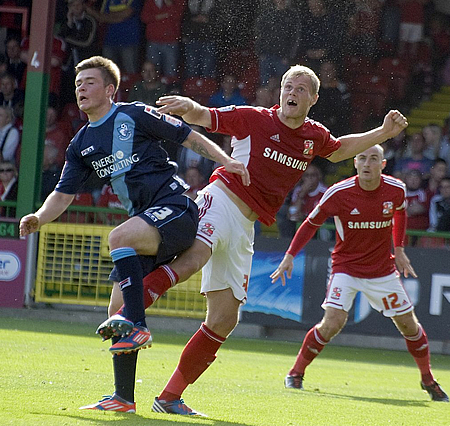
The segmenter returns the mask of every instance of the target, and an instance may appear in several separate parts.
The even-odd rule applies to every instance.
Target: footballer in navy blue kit
[[[102,180],[108,182],[130,216],[138,216],[160,230],[162,241],[156,258],[141,258],[144,276],[160,264],[172,259],[176,255],[190,246],[194,240],[198,222],[196,206],[184,193],[189,187],[176,175],[177,165],[168,160],[167,153],[161,146],[161,140],[168,140],[182,144],[191,131],[190,127],[176,118],[158,113],[154,108],[141,103],[121,104],[113,104],[108,114],[96,122],[86,124],[73,139],[66,152],[67,159],[59,182],[56,187],[56,191],[70,194],[78,192],[93,171]],[[114,272],[111,278],[118,278]],[[173,222],[174,218],[181,219]]]
[[[120,104],[112,104],[110,111],[98,121],[86,124],[76,135],[69,146],[66,153],[67,161],[60,180],[56,187],[57,191],[68,193],[76,192],[93,171],[101,179],[110,182],[114,192],[128,211],[130,217],[141,213],[151,204],[160,199],[171,195],[184,193],[187,188],[180,179],[176,177],[176,164],[168,160],[167,152],[161,147],[161,140],[168,140],[182,144],[191,131],[190,127],[178,119],[160,114],[153,108],[142,103]]]
[[[87,409],[129,412],[135,412],[134,389],[138,350],[150,346],[152,341],[145,319],[143,277],[160,264],[168,262],[192,245],[197,231],[198,211],[195,203],[183,193],[189,188],[176,174],[176,164],[169,161],[166,151],[161,147],[161,140],[169,140],[184,146],[211,160],[222,163],[229,172],[240,174],[244,185],[250,184],[248,171],[242,163],[231,158],[214,143],[179,120],[169,115],[160,114],[155,108],[141,103],[114,103],[113,98],[120,83],[120,70],[114,62],[98,55],[82,61],[76,66],[75,91],[78,106],[88,117],[89,121],[77,134],[71,142],[66,153],[66,161],[59,182],[38,211],[23,217],[19,225],[21,236],[38,231],[41,226],[59,217],[73,201],[76,193],[93,172],[104,182],[110,184],[114,192],[128,211],[130,218],[112,230],[109,235],[108,242],[114,268],[110,277],[114,282],[109,312],[112,305],[117,305],[117,300],[124,304],[120,314],[110,316],[107,328],[102,323],[96,330],[105,340],[112,338],[110,352],[113,356],[115,383],[115,393],[96,403],[80,408]]]

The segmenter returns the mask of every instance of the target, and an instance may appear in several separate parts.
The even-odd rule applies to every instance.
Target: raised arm
[[[210,128],[212,123],[210,113],[208,108],[203,106],[189,98],[175,95],[171,96],[163,96],[156,101],[156,105],[161,106],[157,112],[180,116],[188,123],[198,125],[203,127]]]
[[[230,157],[216,144],[201,134],[193,130],[192,130],[187,139],[183,142],[183,146],[187,147],[202,156],[215,162],[222,164],[228,172],[237,174],[241,176],[243,185],[246,186],[250,185],[250,178],[249,173],[244,164]]]
[[[19,228],[21,237],[38,231],[41,226],[54,220],[60,216],[64,212],[74,199],[74,195],[61,193],[62,192],[53,191],[47,198],[41,208],[36,213],[27,215],[21,218]]]
[[[338,162],[352,157],[376,144],[380,144],[391,138],[396,136],[409,125],[406,118],[398,110],[391,110],[384,118],[382,126],[376,128],[366,132],[357,134],[353,134],[340,137],[341,147],[330,156],[327,158],[332,162]]]

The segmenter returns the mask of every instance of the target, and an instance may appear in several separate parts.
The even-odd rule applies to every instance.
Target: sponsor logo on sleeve
[[[85,156],[91,152],[95,151],[94,150],[94,148],[92,144],[91,146],[90,146],[82,151],[81,150],[81,155],[84,156]]]
[[[234,105],[229,105],[231,106],[227,106],[218,108],[218,111],[223,112],[230,112],[235,110],[236,108],[236,106]]]
[[[178,119],[170,115],[164,114],[163,116],[163,120],[171,125],[176,127],[180,127],[182,124],[181,120]]]
[[[145,111],[148,115],[149,114],[158,119],[161,119],[162,115],[162,114],[157,111],[153,108],[147,105],[144,108],[144,113]]]

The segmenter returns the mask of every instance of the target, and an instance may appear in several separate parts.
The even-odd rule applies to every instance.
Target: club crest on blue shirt
[[[128,124],[126,123],[122,123],[117,129],[117,130],[119,134],[119,138],[121,141],[125,141],[131,138],[132,136],[132,129],[130,129]]]

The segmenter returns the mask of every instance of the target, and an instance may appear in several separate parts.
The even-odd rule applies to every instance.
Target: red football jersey
[[[269,226],[275,221],[275,216],[285,199],[289,191],[293,188],[315,156],[328,157],[341,146],[340,142],[332,136],[328,129],[319,123],[307,118],[300,128],[292,129],[283,124],[278,118],[277,109],[281,107],[277,105],[269,109],[260,107],[242,106],[238,107],[232,106],[215,109],[210,109],[212,125],[208,131],[227,134],[232,136],[231,144],[233,149],[232,157],[244,163],[250,173],[251,183],[248,187],[243,186],[240,175],[226,172],[223,167],[217,168],[213,173],[210,180],[220,179],[254,211],[258,214],[261,222]]]
[[[319,204],[308,217],[310,223],[319,226],[330,216],[334,216],[336,227],[336,244],[332,254],[332,273],[345,273],[354,277],[365,278],[375,278],[389,275],[396,270],[394,258],[392,251],[392,235],[393,217],[396,210],[401,210],[405,208],[406,189],[403,182],[390,176],[382,175],[380,187],[373,191],[364,191],[359,185],[357,176],[351,177],[332,186],[326,191]]]
[[[408,215],[407,224],[408,229],[426,230],[429,225],[429,205],[426,191],[423,189],[419,189],[417,190],[407,190],[406,195],[406,200],[407,206],[414,204],[420,204],[425,207],[426,210],[423,213],[414,215]]]
[[[301,212],[304,218],[305,217],[312,212],[314,208],[318,205],[327,188],[323,183],[319,183],[315,190],[310,192],[304,196],[301,208]],[[297,193],[299,192],[294,189],[293,195],[292,196],[292,200],[291,204],[295,202],[298,198]],[[300,191],[300,188],[298,187]]]

